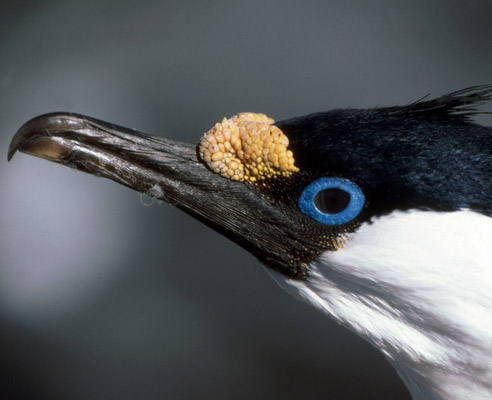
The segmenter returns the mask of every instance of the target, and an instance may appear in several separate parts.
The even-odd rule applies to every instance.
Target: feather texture
[[[273,272],[274,277],[284,288],[319,308],[345,326],[357,333],[383,352],[406,383],[415,399],[490,399],[492,386],[492,220],[482,214],[466,210],[448,213],[415,210],[407,212],[398,211],[362,225],[357,232],[350,234],[346,248],[335,252],[326,252],[310,268],[309,278],[305,281],[288,280]]]

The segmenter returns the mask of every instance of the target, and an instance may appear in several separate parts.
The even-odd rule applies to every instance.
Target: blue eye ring
[[[298,205],[302,213],[311,218],[325,225],[340,225],[348,222],[355,218],[361,211],[365,203],[365,197],[359,187],[347,179],[341,178],[321,178],[314,181],[304,189],[298,201]],[[315,204],[315,198],[317,194],[328,189],[338,189],[347,193],[350,197],[348,204],[342,211],[333,214],[325,213],[319,210]]]

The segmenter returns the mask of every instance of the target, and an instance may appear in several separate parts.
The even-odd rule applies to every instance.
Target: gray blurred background
[[[176,140],[194,143],[217,121],[241,111],[263,112],[277,120],[333,108],[381,106],[410,103],[429,93],[439,95],[473,85],[492,82],[492,4],[491,0],[288,1],[64,1],[2,1],[0,24],[0,399],[322,399],[409,399],[407,391],[379,352],[311,307],[295,300],[278,288],[252,256],[179,211],[111,182],[20,154],[7,164],[7,147],[15,131],[31,117],[50,111],[73,111]],[[479,121],[492,126],[491,117],[481,116]]]

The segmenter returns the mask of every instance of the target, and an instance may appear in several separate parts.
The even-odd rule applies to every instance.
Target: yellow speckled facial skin
[[[232,180],[253,182],[273,178],[277,176],[288,176],[299,170],[294,163],[294,157],[292,151],[288,150],[289,141],[287,137],[280,129],[273,125],[274,120],[263,114],[249,113],[240,113],[229,119],[224,118],[222,122],[218,123],[204,135],[199,144],[199,154],[203,161],[209,166],[212,171]]]

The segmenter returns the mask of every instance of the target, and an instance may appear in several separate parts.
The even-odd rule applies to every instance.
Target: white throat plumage
[[[318,260],[310,265],[310,277],[305,281],[290,280],[277,273],[271,273],[283,287],[322,310],[381,350],[395,367],[415,399],[490,399],[492,386],[492,218],[467,210],[452,212],[415,211],[397,211],[364,224],[355,233],[350,234],[346,247],[338,251],[326,251]]]

